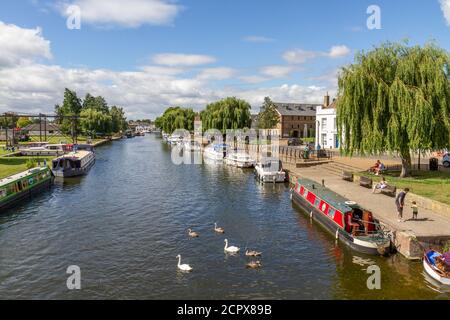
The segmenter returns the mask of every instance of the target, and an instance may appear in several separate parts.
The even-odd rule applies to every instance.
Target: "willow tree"
[[[341,150],[345,155],[362,154],[376,154],[386,152],[398,154],[402,161],[401,177],[409,176],[411,172],[411,151],[428,151],[448,148],[450,144],[450,58],[449,53],[433,44],[429,44],[423,47],[417,46],[411,47],[397,43],[387,43],[369,52],[357,54],[354,64],[342,69],[339,76],[339,90],[337,104],[337,121],[341,144]]]
[[[251,115],[250,111],[251,107],[248,102],[234,97],[229,97],[222,100],[209,104],[204,111],[201,112],[201,117],[203,130],[216,129],[220,130],[224,135],[227,129],[239,129],[250,128],[251,124]]]
[[[194,129],[195,112],[189,108],[187,109],[179,107],[171,107],[166,109],[163,115],[155,120],[155,125],[162,130],[167,133],[172,134],[175,130],[180,129],[185,129],[189,131],[193,131]]]

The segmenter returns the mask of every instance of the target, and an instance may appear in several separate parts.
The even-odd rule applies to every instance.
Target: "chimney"
[[[324,97],[324,107],[328,107],[330,104],[330,97],[328,93],[327,91],[327,93]]]

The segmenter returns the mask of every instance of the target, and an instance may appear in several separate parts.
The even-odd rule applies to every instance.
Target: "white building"
[[[316,149],[338,149],[340,145],[339,137],[338,134],[336,118],[337,118],[336,111],[336,103],[334,100],[330,105],[330,99],[328,95],[325,98],[324,105],[317,107],[316,112]]]

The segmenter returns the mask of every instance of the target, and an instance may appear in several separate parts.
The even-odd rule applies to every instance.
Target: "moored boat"
[[[47,166],[43,167],[40,167],[28,170],[0,180],[0,211],[11,207],[22,200],[29,198],[33,195],[50,187],[53,182],[53,176],[49,168]]]
[[[32,147],[21,149],[21,155],[24,156],[57,156],[65,153],[69,147],[71,145],[65,144],[48,144],[40,146]]]
[[[55,176],[64,178],[69,177],[73,177],[83,175],[87,173],[95,163],[95,153],[92,151],[81,150],[72,152],[57,158],[52,161],[52,171]]]
[[[263,158],[260,162],[255,165],[255,170],[256,178],[263,183],[284,183],[286,180],[286,174],[281,167],[279,159],[275,158]]]
[[[390,239],[383,231],[380,225],[374,218],[371,212],[362,208],[356,203],[349,200],[333,192],[329,189],[313,181],[306,179],[299,179],[292,191],[291,196],[292,200],[314,219],[320,223],[337,238],[356,251],[373,255],[377,255],[389,253],[390,247]]]
[[[196,141],[186,141],[188,142],[184,142],[183,147],[186,151],[195,152],[201,151],[201,148],[200,144]]]
[[[445,285],[450,286],[450,265],[446,263],[446,260],[443,254],[433,250],[430,250],[424,253],[423,262],[424,269],[428,275],[441,284]],[[446,254],[450,256],[450,252]]]
[[[225,158],[225,162],[226,164],[240,168],[251,168],[255,166],[256,162],[255,160],[251,158],[249,154],[242,151],[240,152],[232,152],[228,154]]]
[[[227,144],[214,144],[207,146],[204,150],[203,156],[207,159],[218,162],[222,162],[225,157],[226,157],[228,146]]]

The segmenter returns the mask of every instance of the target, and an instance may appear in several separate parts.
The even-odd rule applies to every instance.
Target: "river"
[[[449,299],[450,294],[435,285],[425,276],[420,262],[410,262],[398,255],[388,258],[365,256],[351,251],[293,206],[289,199],[289,187],[284,185],[261,185],[254,179],[253,172],[219,165],[176,165],[171,162],[171,149],[154,135],[114,142],[97,149],[97,162],[89,174],[79,179],[60,181],[49,191],[0,215],[0,299]],[[244,252],[246,247],[263,252],[261,270],[246,269],[245,265],[250,260],[242,253],[237,256],[226,255],[223,250],[225,237]],[[73,264],[81,268],[81,290],[68,290],[66,269]],[[367,289],[367,267],[374,264],[381,269],[381,290]],[[180,273],[177,269],[177,254],[182,255],[182,263],[188,263],[195,269],[190,273]],[[225,236],[213,233],[214,222],[225,228]],[[200,234],[199,238],[189,239],[186,232],[190,227]]]

